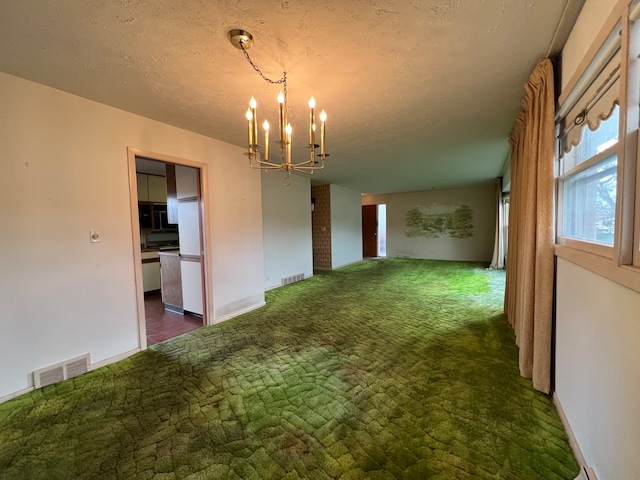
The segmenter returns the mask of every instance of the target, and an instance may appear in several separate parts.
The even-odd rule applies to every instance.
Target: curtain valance
[[[594,132],[599,126],[601,121],[608,119],[614,111],[615,106],[619,104],[620,84],[620,52],[619,43],[616,50],[587,89],[561,121],[561,134],[560,138],[561,146],[561,155],[566,154],[581,141],[583,129],[587,127]]]

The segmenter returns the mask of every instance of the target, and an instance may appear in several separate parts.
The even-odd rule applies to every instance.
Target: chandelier
[[[316,144],[315,101],[312,96],[309,102],[309,156],[308,160],[296,163],[292,162],[292,127],[289,121],[289,113],[287,107],[287,76],[285,71],[280,80],[273,80],[266,77],[259,68],[251,59],[247,51],[253,44],[253,36],[245,30],[236,29],[229,31],[229,38],[233,46],[242,50],[247,60],[254,69],[266,82],[284,86],[277,98],[279,113],[279,139],[276,143],[280,148],[275,161],[269,151],[270,125],[266,119],[263,124],[264,134],[264,143],[262,156],[260,150],[257,114],[256,115],[257,103],[255,98],[251,98],[246,115],[248,123],[248,155],[250,167],[265,170],[284,170],[289,178],[292,171],[310,174],[317,170],[324,168],[324,160],[330,155],[326,153],[325,140],[325,124],[327,116],[323,109],[319,116],[320,122],[320,135],[319,144]],[[319,147],[319,153],[315,152]]]

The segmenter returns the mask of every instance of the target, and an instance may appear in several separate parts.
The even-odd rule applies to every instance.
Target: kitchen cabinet
[[[147,180],[148,175],[139,173],[137,173],[136,176],[137,183],[138,201],[141,202],[149,202],[148,182],[148,178]]]
[[[148,182],[149,202],[155,202],[166,203],[167,199],[167,192],[166,181],[165,177],[154,175],[148,175]]]
[[[149,202],[166,203],[167,199],[167,189],[165,177],[156,175],[150,175],[139,173],[136,174],[138,197],[138,202]]]
[[[176,191],[178,200],[188,198],[194,198],[197,196],[198,184],[198,171],[196,168],[177,165],[175,169]]]
[[[175,251],[159,252],[160,263],[162,300],[165,305],[165,309],[181,313],[183,312],[183,300],[182,285],[181,264],[180,251]]]
[[[157,290],[160,290],[161,286],[160,261],[158,251],[154,251],[150,252],[141,252],[142,262],[143,286],[144,293]]]

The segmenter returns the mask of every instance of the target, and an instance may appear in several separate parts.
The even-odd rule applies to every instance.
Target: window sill
[[[636,292],[640,293],[640,268],[626,265],[619,266],[614,263],[612,259],[595,254],[582,251],[567,245],[555,245],[555,256],[575,264],[609,280],[619,284]]]
[[[612,246],[586,241],[561,236],[556,243],[560,246],[564,246],[569,247],[574,250],[579,251],[612,261],[613,255],[613,248]]]

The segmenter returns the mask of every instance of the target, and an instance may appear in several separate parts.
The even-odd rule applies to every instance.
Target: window
[[[621,52],[620,52],[619,28],[614,33],[591,69],[593,76],[582,93],[559,121],[558,190],[558,242],[612,258],[616,231],[618,176],[618,155],[620,123],[619,99],[620,95]]]
[[[640,0],[634,0],[627,3],[619,2],[616,7],[620,13],[619,23],[614,26],[615,16],[610,18],[598,38],[608,35],[602,44],[592,47],[585,58],[590,58],[590,64],[575,78],[570,79],[571,90],[561,93],[557,115],[558,148],[557,161],[557,242],[556,255],[636,291],[640,291]]]
[[[619,117],[617,105],[612,115],[595,130],[585,129],[581,142],[562,158],[560,179],[562,204],[562,213],[561,236],[610,246],[614,244],[617,178],[617,152]]]

